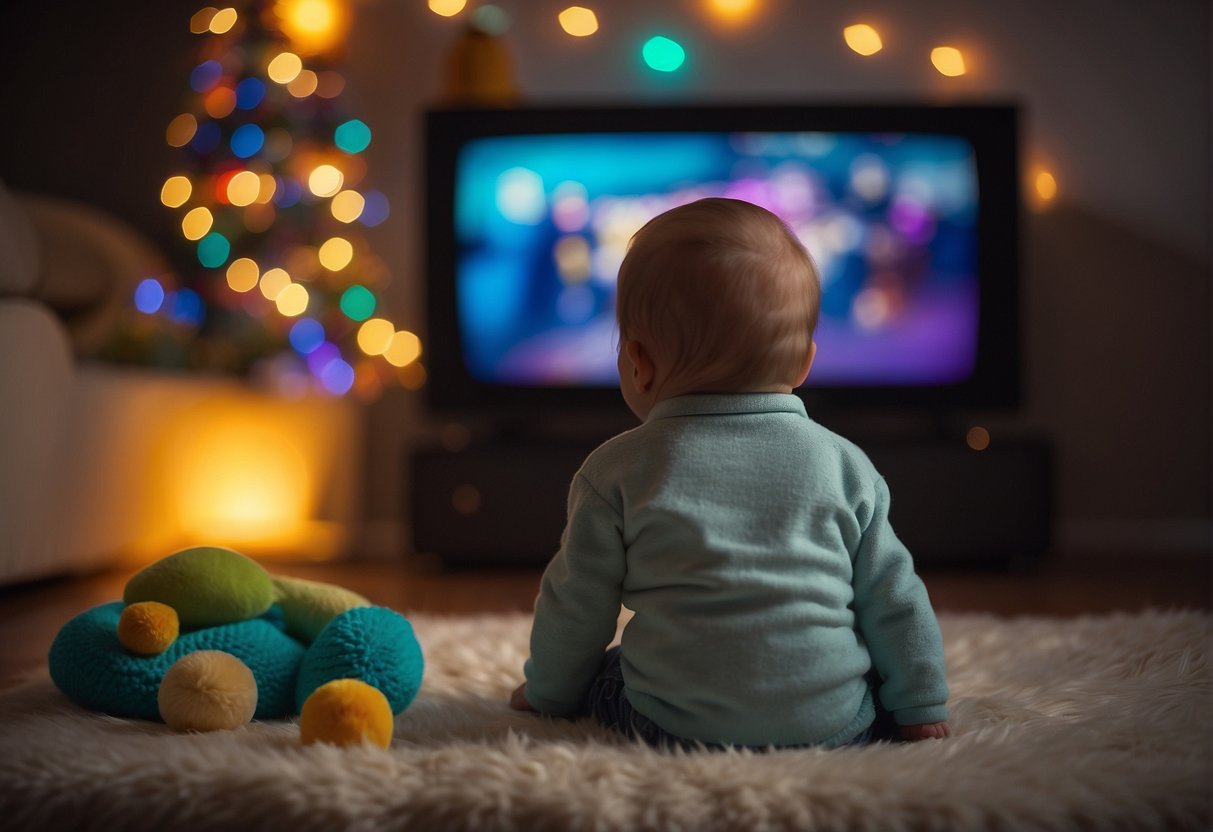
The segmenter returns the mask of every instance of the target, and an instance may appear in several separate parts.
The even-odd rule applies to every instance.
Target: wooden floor
[[[942,612],[986,612],[1007,616],[1026,614],[1064,616],[1148,608],[1189,608],[1209,611],[1211,604],[1210,562],[1203,559],[1142,559],[1078,557],[1049,559],[1033,568],[1010,571],[946,569],[920,569],[936,609]],[[409,613],[466,614],[530,610],[539,583],[538,570],[442,572],[376,561],[348,561],[334,564],[266,564],[271,572],[339,584],[357,591],[375,603]],[[95,605],[120,598],[130,572],[111,572],[84,577],[64,578],[0,588],[0,689],[12,686],[28,674],[45,667],[46,654],[58,629],[72,616]]]

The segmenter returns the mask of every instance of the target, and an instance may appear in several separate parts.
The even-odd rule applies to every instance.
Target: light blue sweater
[[[883,679],[881,702],[902,725],[945,721],[947,693],[941,635],[925,589],[888,521],[889,493],[883,480],[860,449],[809,419],[799,398],[791,394],[688,395],[659,402],[643,425],[609,440],[588,457],[570,487],[567,524],[560,549],[544,573],[532,631],[526,697],[539,712],[568,716],[578,710],[614,632],[621,603],[635,613],[623,635],[621,664],[629,703],[665,730],[686,739],[746,745],[842,744],[867,728],[875,714],[866,674],[873,665]]]

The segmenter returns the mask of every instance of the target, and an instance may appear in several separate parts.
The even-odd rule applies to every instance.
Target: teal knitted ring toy
[[[278,718],[296,713],[293,697],[297,675],[306,648],[282,631],[276,607],[262,617],[182,633],[163,654],[140,657],[127,651],[118,640],[117,625],[125,604],[113,601],[79,614],[64,625],[51,646],[48,659],[50,675],[57,687],[76,704],[115,716],[161,721],[156,694],[166,671],[181,657],[198,650],[218,650],[232,654],[250,668],[258,685],[255,719]]]
[[[393,714],[399,714],[412,702],[420,688],[424,666],[423,655],[410,623],[405,617],[388,608],[370,606],[350,609],[334,617],[313,641],[301,664],[296,692],[296,706],[301,710],[308,697],[320,686],[335,679],[354,678],[377,688],[387,699]]]

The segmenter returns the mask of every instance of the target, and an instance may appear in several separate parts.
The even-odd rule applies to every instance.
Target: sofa
[[[177,547],[202,542],[264,544],[265,552],[314,559],[341,556],[356,532],[361,475],[362,412],[350,402],[316,395],[290,400],[235,378],[110,365],[96,358],[131,305],[134,288],[142,277],[167,271],[162,253],[136,230],[104,211],[69,200],[15,192],[0,182],[0,585],[149,561]],[[220,429],[245,433],[263,423],[261,443],[273,445],[289,458],[286,469],[259,489],[272,510],[294,512],[294,539],[246,540],[214,519],[207,492],[219,492],[230,503],[255,484],[216,481],[214,471],[177,470],[183,465],[203,466],[215,447],[232,444]],[[205,474],[212,478],[190,491],[179,484]],[[294,492],[294,504],[283,510],[279,492]],[[285,519],[267,515],[267,521],[283,528]],[[250,470],[278,463],[249,461]]]

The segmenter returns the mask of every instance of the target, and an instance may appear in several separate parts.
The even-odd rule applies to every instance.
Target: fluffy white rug
[[[1210,821],[1211,687],[1208,653],[1211,618],[1201,613],[1151,612],[1073,619],[941,615],[949,662],[954,736],[943,742],[768,753],[659,753],[618,739],[585,722],[552,721],[508,710],[505,698],[518,681],[530,624],[526,616],[413,619],[428,662],[422,694],[397,722],[392,748],[302,746],[292,722],[266,722],[214,734],[176,734],[162,725],[102,717],[73,707],[42,677],[0,695],[0,827],[9,830],[318,830],[671,830],[1208,829]]]

